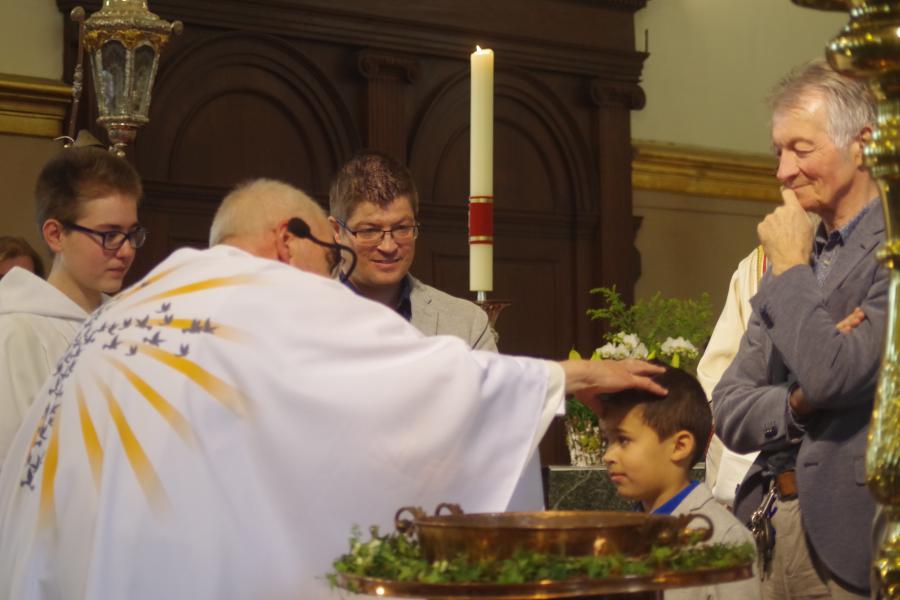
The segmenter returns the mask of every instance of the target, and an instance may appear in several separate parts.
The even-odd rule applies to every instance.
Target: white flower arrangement
[[[605,344],[593,352],[591,360],[658,359],[674,367],[683,369],[693,374],[700,356],[699,346],[703,345],[711,333],[712,312],[708,297],[705,293],[697,300],[664,299],[659,293],[648,299],[628,305],[614,287],[590,290],[603,298],[604,307],[587,310],[591,319],[605,322],[609,331],[618,332],[604,334]],[[585,466],[601,464],[605,445],[601,438],[596,415],[572,397],[567,401],[566,434],[572,465]],[[573,359],[582,357],[573,348],[568,356]]]
[[[685,300],[663,297],[658,293],[650,298],[627,304],[613,286],[590,290],[602,296],[604,307],[587,310],[592,320],[605,321],[611,332],[604,336],[606,343],[594,352],[594,357],[619,360],[627,358],[658,359],[672,366],[694,373],[701,353],[700,349],[711,333],[711,306],[706,294],[695,300]]]
[[[682,358],[692,360],[699,359],[700,353],[694,344],[682,337],[673,338],[669,337],[661,344],[659,352],[660,356],[668,357],[667,361],[674,367],[678,368]]]
[[[605,359],[619,360],[629,358],[647,359],[649,354],[647,347],[638,337],[636,334],[627,333],[623,331],[612,336],[612,340],[603,346],[596,349],[594,353],[594,357]]]
[[[692,360],[699,358],[699,350],[688,340],[682,337],[673,338],[669,337],[660,345],[658,352],[653,353],[649,352],[647,347],[636,334],[623,332],[612,335],[612,341],[596,349],[592,358],[598,358],[610,360],[620,360],[628,358],[645,359],[661,358],[674,367],[678,368],[682,359]]]

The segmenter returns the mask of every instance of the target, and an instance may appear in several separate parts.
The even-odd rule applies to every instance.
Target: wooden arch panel
[[[139,136],[135,151],[136,162],[144,177],[153,180],[199,185],[229,187],[241,180],[254,177],[272,177],[290,182],[321,198],[326,194],[330,177],[343,159],[359,142],[349,112],[324,73],[296,49],[277,38],[242,34],[222,34],[202,38],[176,55],[160,74],[151,111],[151,125]]]

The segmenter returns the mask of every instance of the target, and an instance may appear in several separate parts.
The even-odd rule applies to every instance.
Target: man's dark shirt
[[[411,322],[412,314],[411,298],[410,296],[412,287],[408,273],[401,282],[401,287],[399,300],[394,310],[406,320]],[[342,282],[357,295],[361,295],[359,292],[348,279],[342,278]]]

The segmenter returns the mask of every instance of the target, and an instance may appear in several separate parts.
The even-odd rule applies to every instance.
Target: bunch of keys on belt
[[[770,565],[775,542],[775,530],[771,522],[771,518],[775,511],[776,488],[773,481],[769,491],[758,508],[752,515],[750,521],[750,530],[756,542],[758,557],[760,561],[760,576],[762,577]]]

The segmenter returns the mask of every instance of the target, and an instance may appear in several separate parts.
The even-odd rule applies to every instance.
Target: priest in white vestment
[[[763,246],[758,246],[740,262],[731,279],[723,309],[697,367],[697,377],[710,401],[715,387],[737,353],[752,311],[750,300],[757,292],[759,283],[768,268]],[[717,435],[712,435],[706,457],[706,482],[719,502],[729,507],[733,505],[737,487],[741,482],[759,453],[741,454],[726,448]]]
[[[357,296],[338,282],[288,265],[324,274],[334,265],[333,253],[286,231],[289,217],[302,216],[321,240],[329,237],[325,215],[305,195],[282,184],[260,181],[234,192],[230,210],[220,210],[213,231],[225,243],[204,251],[178,250],[143,279],[92,315],[36,399],[0,473],[0,596],[7,598],[216,599],[314,599],[340,596],[323,579],[334,558],[346,551],[351,526],[378,523],[387,531],[399,506],[456,502],[469,512],[502,510],[510,500],[513,488],[567,390],[584,395],[630,387],[663,391],[644,376],[659,370],[639,362],[553,362],[472,351],[457,337],[425,337],[392,310]]]

